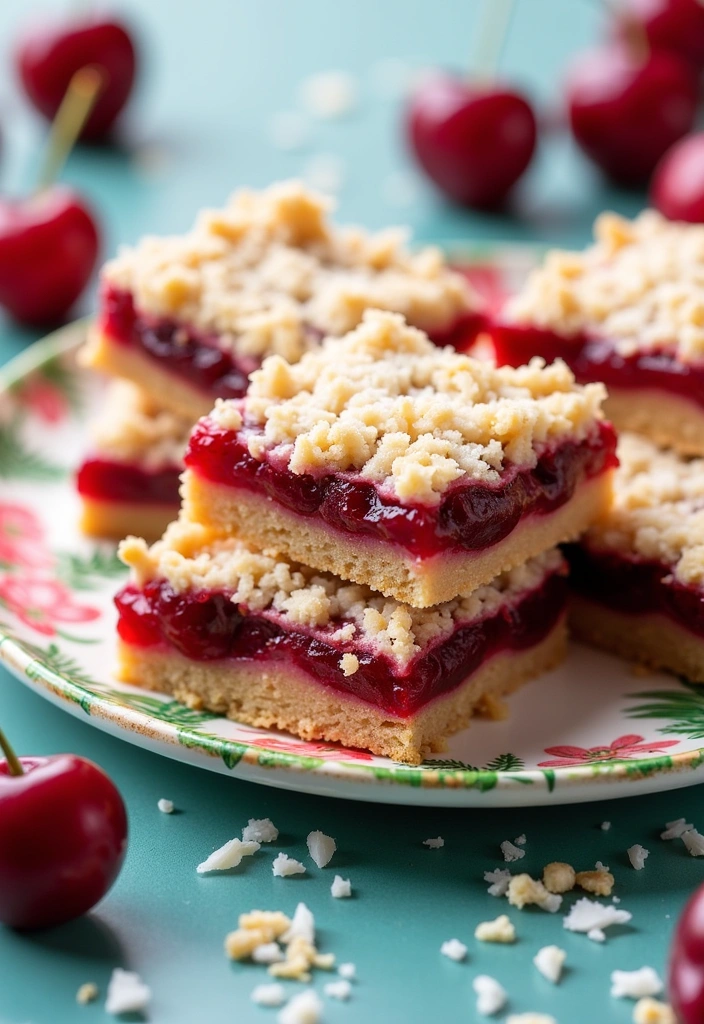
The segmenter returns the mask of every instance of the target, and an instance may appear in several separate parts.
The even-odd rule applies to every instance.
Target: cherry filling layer
[[[559,572],[546,576],[541,585],[501,607],[490,616],[459,626],[445,639],[425,648],[403,667],[384,654],[374,653],[363,647],[353,648],[361,667],[352,675],[346,677],[338,666],[344,649],[332,641],[324,630],[309,632],[293,630],[273,613],[252,613],[233,603],[226,592],[198,591],[176,594],[168,581],[151,581],[141,590],[129,584],[116,596],[121,640],[138,647],[174,650],[194,661],[225,661],[224,671],[238,663],[249,665],[268,662],[291,664],[320,684],[358,698],[396,717],[409,717],[433,699],[454,689],[491,657],[499,653],[524,650],[536,645],[553,630],[564,610],[567,586],[565,576]]]
[[[536,354],[544,357],[549,364],[559,357],[568,365],[580,384],[601,381],[609,388],[662,390],[674,393],[704,407],[704,362],[692,364],[681,362],[673,352],[664,349],[639,352],[626,356],[620,355],[613,342],[603,339],[592,339],[578,336],[567,338],[542,328],[497,323],[491,331],[498,365],[521,366]]]
[[[569,545],[566,549],[571,571],[570,582],[573,589],[583,597],[623,613],[634,614],[663,614],[704,640],[704,589],[678,582],[673,576],[672,568],[660,562],[627,557],[611,552],[592,550],[585,546]]]
[[[181,468],[176,466],[168,467],[153,472],[145,469],[136,464],[119,462],[98,458],[90,458],[83,462],[77,474],[77,491],[84,497],[98,500],[142,504],[158,504],[178,507]]]
[[[455,548],[473,552],[493,546],[509,535],[524,516],[551,513],[571,498],[579,484],[616,464],[614,432],[609,424],[600,423],[591,438],[580,443],[567,441],[542,453],[533,470],[508,466],[495,484],[459,483],[450,487],[438,506],[398,502],[380,493],[372,483],[338,473],[316,477],[292,472],[252,457],[241,434],[221,428],[206,417],[195,426],[186,455],[186,464],[193,472],[215,483],[242,489],[273,499],[288,510],[304,517],[318,517],[337,530],[401,545],[422,559]]]
[[[239,357],[220,347],[218,335],[205,333],[171,319],[152,316],[137,310],[131,294],[108,285],[102,290],[99,329],[114,342],[135,347],[172,373],[187,380],[191,385],[214,399],[240,397],[246,392],[249,374],[258,367],[260,361],[250,357]],[[440,345],[450,344],[461,350],[467,349],[486,326],[485,316],[478,313],[467,313],[443,330],[435,333],[433,340]],[[312,325],[308,328],[311,338],[321,339],[324,333]]]

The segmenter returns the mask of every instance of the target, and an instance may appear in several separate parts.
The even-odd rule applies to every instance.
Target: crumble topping
[[[331,895],[335,898],[350,898],[352,894],[351,880],[342,878],[340,875],[335,875],[334,879],[331,885]]]
[[[513,322],[535,324],[564,335],[588,334],[608,338],[625,357],[639,350],[667,349],[684,362],[699,362],[704,356],[704,226],[671,222],[649,209],[631,221],[610,212],[598,216],[594,229],[595,244],[581,252],[552,251],[530,276],[522,291],[506,305],[506,317]]]
[[[561,977],[566,957],[566,951],[555,945],[549,945],[541,948],[533,958],[533,962],[539,972],[548,980],[554,984],[558,983]]]
[[[368,309],[358,327],[341,339],[329,339],[293,365],[273,354],[252,375],[247,397],[218,403],[210,418],[225,429],[239,429],[240,415],[250,454],[259,461],[267,458],[297,474],[351,473],[382,486],[397,499],[436,504],[453,481],[463,478],[492,483],[508,462],[528,469],[537,463],[537,448],[568,438],[580,442],[594,430],[606,392],[602,384],[576,385],[571,371],[560,360],[549,366],[536,357],[527,366],[494,368],[490,363],[434,346],[422,332],[407,325],[400,315]]]
[[[315,918],[305,904],[299,902],[292,920],[280,911],[265,911],[255,910],[240,915],[237,929],[226,936],[224,944],[226,955],[235,960],[250,958],[256,962],[268,963],[268,973],[275,977],[310,982],[310,970],[314,967],[329,970],[334,966],[335,959],[332,953],[320,954],[315,945]],[[285,957],[281,952],[278,941],[286,946]],[[267,955],[261,955],[266,947]]]
[[[475,936],[479,941],[498,943],[513,943],[516,939],[516,934],[515,927],[507,915],[500,915],[494,920],[479,923],[475,929]]]
[[[86,982],[81,985],[77,991],[76,996],[76,1002],[80,1005],[86,1005],[96,1000],[99,995],[99,990],[97,985],[92,982]]]
[[[149,471],[155,471],[167,467],[180,467],[192,426],[192,421],[160,407],[138,388],[126,381],[118,380],[110,384],[101,414],[91,425],[92,440],[98,453],[122,462],[136,463]]]
[[[500,1011],[505,1005],[508,1000],[508,995],[506,991],[496,979],[487,975],[478,975],[473,979],[472,986],[477,997],[476,1006],[477,1013],[482,1016],[492,1016]]]
[[[684,459],[669,451],[662,451],[644,438],[624,433],[619,439],[618,454],[620,464],[615,474],[613,505],[607,517],[590,528],[586,535],[587,544],[593,548],[658,561],[671,567],[674,577],[684,584],[701,585],[704,581],[704,459]]]
[[[282,182],[260,192],[242,190],[235,193],[222,210],[202,210],[191,230],[182,236],[144,238],[133,248],[125,248],[103,269],[103,279],[114,287],[131,292],[138,310],[155,316],[175,318],[202,331],[219,334],[219,346],[256,359],[274,352],[294,362],[323,335],[342,335],[356,326],[366,308],[377,307],[400,313],[417,326],[431,332],[448,328],[462,315],[475,307],[477,300],[463,276],[449,270],[440,251],[432,246],[415,253],[408,251],[404,230],[389,229],[373,234],[359,228],[334,226],[329,219],[332,203],[296,182]]]
[[[657,995],[663,991],[663,983],[655,969],[649,966],[645,966],[639,969],[631,971],[614,970],[611,974],[611,996],[617,998],[627,998],[638,999],[644,997]]]
[[[602,867],[595,870],[582,871],[575,874],[575,882],[577,886],[586,891],[595,895],[604,896],[609,896],[612,892],[615,879],[613,875],[606,869]]]
[[[563,920],[563,925],[567,930],[585,933],[596,941],[605,941],[604,929],[616,924],[624,924],[631,920],[632,914],[625,910],[618,909],[612,905],[604,905],[585,897],[578,899]]]
[[[288,855],[281,851],[274,860],[272,864],[272,871],[274,876],[281,877],[287,877],[307,872],[305,866],[297,860],[288,856]]]
[[[522,873],[511,878],[507,892],[508,903],[520,909],[530,904],[542,904],[548,897],[549,893],[541,881],[533,879],[528,873]]]
[[[468,947],[458,939],[453,938],[443,942],[440,948],[440,953],[448,958],[458,962],[462,961],[467,957]]]
[[[550,893],[561,894],[572,890],[576,883],[576,874],[574,868],[569,864],[562,862],[551,862],[544,867],[543,874],[543,883],[545,887]]]
[[[307,567],[252,550],[235,538],[217,538],[201,525],[182,519],[170,524],[162,539],[149,548],[144,540],[129,537],[119,547],[120,558],[133,569],[133,579],[139,587],[156,578],[167,580],[177,593],[193,590],[232,591],[232,601],[254,612],[265,613],[293,627],[326,630],[326,639],[356,646],[358,656],[361,650],[385,654],[400,663],[407,663],[424,648],[450,634],[458,624],[473,621],[515,601],[522,594],[539,586],[547,574],[563,570],[563,559],[555,548],[497,577],[494,581],[469,595],[426,609],[417,609],[382,596],[368,587],[347,583],[330,574],[320,574]],[[523,857],[524,849],[513,847]]]
[[[250,818],[246,827],[242,829],[242,840],[245,842],[251,841],[261,843],[269,843],[275,841],[278,837],[279,831],[269,818],[259,819]]]
[[[674,1012],[669,1005],[658,1000],[648,997],[644,997],[637,1002],[633,1011],[633,1020],[634,1024],[677,1024]]]

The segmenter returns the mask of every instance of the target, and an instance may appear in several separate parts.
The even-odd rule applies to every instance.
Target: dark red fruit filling
[[[566,549],[571,569],[570,581],[573,588],[584,597],[623,613],[638,614],[660,613],[667,616],[694,634],[704,637],[704,590],[677,581],[672,575],[672,568],[659,562],[628,558],[614,553],[592,550],[582,546],[570,545]]]
[[[101,500],[142,504],[160,504],[179,507],[179,484],[181,469],[177,467],[170,467],[154,472],[145,471],[137,465],[92,458],[85,461],[78,470],[77,479],[77,491],[85,497]]]
[[[551,362],[560,357],[569,366],[580,383],[603,381],[608,388],[635,389],[658,389],[674,393],[704,407],[704,363],[688,364],[679,360],[674,353],[664,350],[638,353],[628,356],[620,355],[612,342],[603,339],[573,338],[562,337],[549,330],[532,327],[498,324],[493,327],[492,336],[498,365],[521,366],[536,354]]]
[[[208,418],[199,421],[192,435],[186,457],[187,466],[211,481],[265,495],[301,516],[317,516],[335,528],[348,533],[368,536],[404,546],[418,557],[427,557],[448,549],[481,550],[500,542],[514,529],[523,516],[552,512],[571,498],[578,483],[615,464],[615,436],[610,425],[601,423],[593,438],[580,444],[567,442],[543,454],[532,471],[507,467],[497,484],[459,484],[449,489],[439,506],[408,503],[403,505],[381,495],[372,484],[332,474],[323,476],[299,475],[253,458],[239,434],[220,428]]]
[[[166,581],[149,582],[142,591],[128,584],[115,598],[119,613],[118,632],[125,642],[138,646],[167,645],[194,661],[231,659],[248,663],[274,661],[290,663],[325,686],[353,695],[398,717],[411,715],[433,698],[452,690],[494,654],[533,647],[548,635],[563,612],[566,596],[566,578],[558,572],[547,577],[539,587],[489,617],[458,628],[449,637],[422,651],[401,672],[390,658],[355,649],[361,667],[352,676],[344,676],[339,666],[342,650],[321,632],[315,635],[283,628],[274,616],[247,612],[243,614],[225,593],[204,591],[176,594]]]

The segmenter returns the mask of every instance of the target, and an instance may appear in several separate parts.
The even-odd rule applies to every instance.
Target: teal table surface
[[[471,980],[480,972],[495,976],[510,993],[509,1012],[543,1011],[562,1024],[624,1023],[631,1019],[632,1002],[609,997],[609,971],[651,965],[663,972],[672,928],[686,897],[704,877],[704,861],[657,837],[665,821],[682,815],[704,829],[701,788],[608,803],[505,811],[431,811],[340,802],[266,789],[167,760],[105,735],[49,704],[0,671],[0,722],[22,753],[76,752],[98,761],[119,785],[129,808],[131,839],[125,867],[111,894],[86,919],[41,934],[19,935],[0,927],[0,1024],[59,1024],[108,1020],[103,1008],[106,983],[115,965],[137,970],[154,992],[148,1019],[156,1024],[220,1024],[274,1020],[277,1012],[252,1005],[249,992],[267,977],[262,967],[228,963],[221,944],[242,911],[257,907],[290,911],[303,899],[317,915],[321,948],[357,965],[358,977],[348,1004],[325,1000],[324,1021],[412,1022],[478,1020]],[[345,174],[338,201],[340,218],[376,226],[405,221],[420,240],[519,239],[580,246],[587,240],[594,215],[606,206],[631,214],[643,206],[644,195],[608,190],[559,129],[548,133],[509,214],[479,215],[452,209],[415,177],[404,151],[398,100],[382,87],[398,64],[464,66],[469,62],[479,7],[477,0],[358,0],[350,5],[327,0],[126,0],[114,3],[134,21],[141,42],[144,70],[122,150],[80,149],[71,156],[63,178],[85,191],[101,215],[105,254],[147,232],[181,231],[199,206],[218,203],[235,187],[301,175],[320,154],[332,154]],[[482,872],[501,866],[499,842],[527,835],[525,869],[536,874],[549,860],[562,859],[588,868],[598,859],[611,866],[632,924],[615,929],[604,946],[562,930],[561,915],[511,910],[520,937],[514,946],[490,946],[473,940],[474,925],[505,910],[487,891]],[[532,93],[549,125],[559,124],[560,78],[572,54],[595,40],[601,30],[599,5],[585,0],[518,0],[502,68]],[[37,5],[5,0],[0,6],[0,182],[5,191],[30,190],[40,157],[45,128],[29,110],[12,81],[10,53],[16,30]],[[313,124],[309,144],[299,152],[281,152],[267,135],[273,114],[296,108],[299,83],[308,73],[341,68],[357,76],[359,107],[344,120]],[[309,873],[293,880],[272,877],[269,849],[222,876],[200,877],[194,868],[211,850],[236,834],[251,817],[270,816],[282,831],[276,848],[306,861]],[[539,947],[554,942],[566,948],[569,968],[557,988],[540,976],[530,961]],[[314,828],[335,836],[339,849],[331,866],[321,872],[306,858],[305,837]],[[0,321],[0,359],[7,359],[36,338],[37,333]],[[470,945],[467,962],[454,963],[439,954],[440,943],[454,936]],[[353,881],[352,900],[332,900],[328,887],[336,870]],[[102,999],[83,1009],[75,1004],[76,989],[87,980],[99,984]],[[625,852],[636,841],[652,851],[643,871],[633,871]],[[166,817],[155,806],[160,797],[172,799],[180,812]],[[429,851],[421,841],[440,834],[445,848]],[[37,843],[52,843],[38,820]],[[42,2],[41,11],[67,5]]]

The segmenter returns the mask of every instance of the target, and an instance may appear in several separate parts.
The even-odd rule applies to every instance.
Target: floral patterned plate
[[[565,665],[528,685],[511,698],[511,716],[504,722],[479,721],[451,740],[447,753],[414,768],[333,744],[304,742],[288,735],[260,730],[187,708],[165,697],[120,684],[111,676],[115,623],[112,595],[125,575],[112,546],[90,543],[76,532],[77,504],[71,476],[87,444],[86,421],[101,400],[103,384],[76,366],[75,354],[86,328],[79,322],[47,337],[6,367],[0,378],[0,660],[22,681],[53,702],[96,727],[161,754],[250,781],[324,795],[403,804],[446,806],[504,806],[582,801],[671,789],[704,781],[704,690],[661,674],[636,675],[627,663],[575,645]],[[535,257],[534,250],[496,250],[471,271],[476,284],[493,297],[520,278]]]

